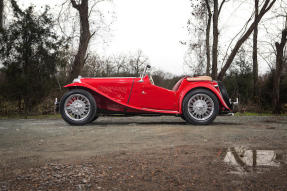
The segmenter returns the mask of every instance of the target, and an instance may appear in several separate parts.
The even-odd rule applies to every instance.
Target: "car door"
[[[148,76],[146,76],[143,80],[137,79],[134,83],[133,88],[131,92],[130,99],[128,104],[132,105],[133,106],[142,108],[160,110],[164,110],[177,111],[178,108],[176,98],[176,93],[173,91],[151,84],[151,83]]]

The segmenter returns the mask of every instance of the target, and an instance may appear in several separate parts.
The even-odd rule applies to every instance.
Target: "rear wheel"
[[[72,125],[84,125],[91,122],[95,117],[96,115],[96,103],[93,97],[88,91],[80,89],[74,89],[64,94],[64,95],[61,100],[60,105],[60,112],[62,116],[63,119],[68,123]]]
[[[197,125],[206,125],[211,123],[216,117],[219,111],[219,104],[217,98],[213,93],[208,90],[204,89],[197,89],[188,93],[185,97],[182,104],[183,104],[183,116],[185,120],[189,123]]]

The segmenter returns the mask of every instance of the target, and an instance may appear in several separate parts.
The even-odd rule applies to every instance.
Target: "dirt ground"
[[[287,117],[218,117],[212,125],[206,126],[195,126],[186,124],[181,118],[167,116],[163,117],[101,117],[93,123],[87,126],[70,126],[60,119],[42,120],[0,120],[0,190],[153,190],[287,190]]]

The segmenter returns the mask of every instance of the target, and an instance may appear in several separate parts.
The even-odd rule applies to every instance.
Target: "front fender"
[[[80,88],[86,88],[95,92],[113,101],[117,102],[121,104],[120,101],[113,98],[109,96],[103,92],[92,86],[88,84],[84,83],[74,82],[76,83],[73,83],[69,84],[63,87],[68,88],[75,88],[79,87]]]
[[[89,85],[89,84],[76,82],[74,83],[69,84],[63,87],[68,88],[82,87],[90,89],[94,91],[96,91],[96,89]]]
[[[204,88],[209,90],[216,95],[218,99],[220,104],[225,108],[229,110],[231,110],[227,105],[224,100],[221,94],[212,84],[202,83],[198,83],[194,84],[191,84],[185,87],[184,88],[180,93],[179,98],[179,112],[182,113],[182,104],[183,100],[186,95],[186,94],[195,89]]]

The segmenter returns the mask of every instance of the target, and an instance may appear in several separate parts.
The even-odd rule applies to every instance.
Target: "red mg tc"
[[[147,65],[140,77],[114,78],[86,78],[78,77],[71,84],[64,86],[70,90],[62,96],[62,100],[58,104],[61,115],[66,122],[72,125],[84,125],[92,122],[102,115],[112,115],[117,114],[130,116],[131,115],[172,115],[180,117],[188,123],[196,125],[205,125],[209,124],[220,114],[232,114],[233,110],[233,106],[238,104],[238,101],[231,103],[226,90],[221,82],[213,81],[209,76],[191,77],[185,77],[179,80],[174,86],[172,90],[166,89],[155,85],[152,76],[149,71],[151,66]]]

